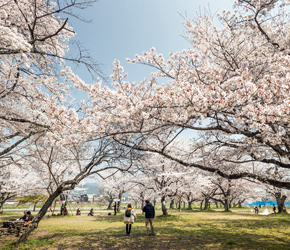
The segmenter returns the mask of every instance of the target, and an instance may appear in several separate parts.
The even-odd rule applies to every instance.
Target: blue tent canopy
[[[245,204],[245,205],[252,206],[257,206],[255,205],[261,206],[259,205],[264,206],[266,203],[266,206],[273,206],[273,205],[277,206],[277,202],[275,201],[256,201],[254,202]],[[285,206],[290,206],[290,201],[286,201],[288,202],[285,202]]]

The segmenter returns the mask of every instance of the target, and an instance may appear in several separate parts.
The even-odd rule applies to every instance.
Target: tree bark
[[[205,204],[203,209],[205,210],[209,209],[209,199],[207,198],[205,198]]]
[[[35,212],[36,206],[38,202],[36,202],[34,203],[33,212]]]
[[[118,205],[118,209],[116,210],[120,211],[122,202],[122,198],[123,192],[120,192],[118,198],[119,198]]]
[[[278,213],[286,212],[286,208],[284,204],[285,201],[287,197],[284,195],[282,196],[281,192],[277,192],[276,191],[275,196],[277,203],[278,209]]]
[[[110,199],[109,202],[107,209],[111,209],[112,207],[113,199]]]
[[[188,199],[188,208],[186,209],[191,210],[192,210],[192,201],[189,201]]]
[[[2,215],[3,211],[4,202],[0,202],[0,212]]]
[[[181,200],[179,200],[179,212],[181,212],[181,208],[182,204],[181,206]]]
[[[224,201],[224,205],[223,203],[225,210],[223,211],[228,212],[230,211],[229,207],[229,203],[228,199],[225,199]]]
[[[200,204],[200,208],[202,211],[203,205],[204,200],[202,200]]]
[[[18,240],[18,241],[13,244],[14,246],[18,246],[20,243],[25,242],[26,242],[30,234],[38,225],[38,224],[45,215],[48,209],[52,203],[62,192],[63,187],[58,187],[55,192],[50,195],[38,213],[34,218],[33,220],[26,229],[23,233]]]
[[[168,215],[167,208],[165,203],[165,199],[164,195],[161,199],[162,209],[163,215]]]
[[[170,209],[174,209],[174,200],[171,200],[170,205]]]

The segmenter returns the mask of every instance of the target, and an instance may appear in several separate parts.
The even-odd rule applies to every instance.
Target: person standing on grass
[[[114,215],[116,215],[117,210],[117,206],[116,201],[114,205],[113,204],[114,210]]]
[[[124,215],[124,222],[126,225],[126,234],[127,236],[131,236],[131,231],[132,225],[136,219],[137,217],[135,212],[130,203],[129,205],[128,203],[127,208]]]
[[[151,231],[151,235],[155,235],[153,226],[153,222],[155,215],[155,211],[154,206],[148,201],[150,200],[145,200],[146,204],[143,208],[142,211],[145,212],[145,223],[147,231],[147,235],[149,236],[149,229],[148,225],[150,222]]]
[[[276,213],[276,207],[273,203],[273,212]]]
[[[259,213],[259,209],[257,204],[254,208],[255,212],[255,214],[258,214]]]

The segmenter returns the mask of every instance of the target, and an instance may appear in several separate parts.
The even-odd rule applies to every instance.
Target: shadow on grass
[[[276,236],[255,234],[255,233],[238,232],[230,230],[215,230],[209,227],[191,227],[175,228],[174,226],[156,227],[157,236],[146,236],[144,227],[133,225],[131,237],[125,236],[125,228],[123,230],[111,228],[106,231],[93,232],[69,234],[69,233],[54,234],[47,237],[42,237],[42,241],[47,240],[49,243],[52,239],[59,244],[52,245],[58,249],[67,249],[68,247],[67,242],[62,242],[61,239],[70,236],[69,244],[69,248],[74,249],[145,249],[219,249],[249,249],[289,249],[290,240],[286,235]]]
[[[109,227],[104,230],[96,228],[90,231],[80,231],[76,228],[65,231],[54,232],[37,238],[35,242],[22,245],[22,249],[92,249],[195,249],[268,249],[283,250],[290,249],[290,240],[288,227],[290,220],[289,216],[272,215],[267,217],[249,215],[249,220],[248,216],[242,215],[244,219],[229,220],[223,216],[209,219],[206,217],[197,221],[193,221],[192,218],[186,219],[181,215],[176,214],[167,216],[157,216],[154,222],[156,236],[147,236],[143,216],[140,215],[137,222],[132,225],[132,237],[125,236],[125,225],[120,226],[113,223],[122,221],[124,215],[110,216],[96,216],[93,220],[100,222],[109,223]],[[232,216],[230,212],[228,216]]]
[[[227,221],[210,223],[204,220],[197,224],[186,224],[182,226],[176,224],[171,219],[164,227],[158,216],[155,226],[157,236],[146,236],[145,226],[140,223],[133,224],[131,237],[125,236],[125,226],[117,228],[111,227],[105,230],[93,232],[79,232],[72,230],[53,234],[37,238],[42,242],[54,242],[53,247],[60,249],[151,249],[244,249],[289,249],[290,241],[287,233],[280,229],[289,225],[289,220],[274,222],[270,226],[268,221],[238,220],[230,223]],[[279,234],[271,235],[276,230],[280,230]],[[111,222],[115,221],[115,218],[110,218]],[[266,234],[263,230],[267,228],[268,232]]]

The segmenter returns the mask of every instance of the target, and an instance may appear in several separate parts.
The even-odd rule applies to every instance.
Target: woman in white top
[[[130,235],[132,225],[137,217],[135,212],[132,208],[131,204],[128,204],[127,208],[124,215],[124,222],[126,225],[126,232],[127,236],[131,236],[131,233]]]

